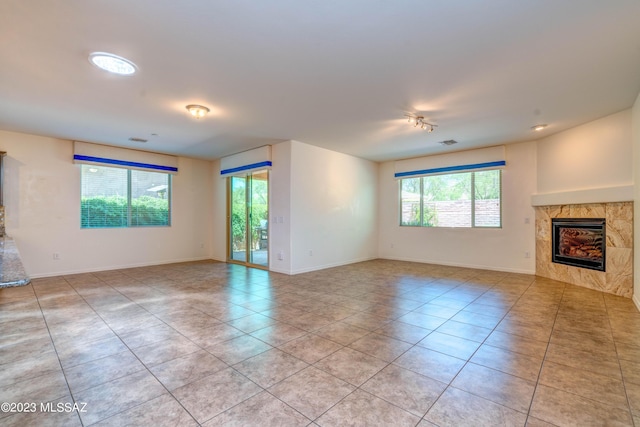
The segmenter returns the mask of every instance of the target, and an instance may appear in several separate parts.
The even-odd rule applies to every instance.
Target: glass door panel
[[[247,219],[247,207],[246,202],[247,198],[246,191],[247,186],[245,177],[235,177],[230,177],[229,194],[229,244],[229,258],[234,261],[247,262],[247,235],[246,231]]]
[[[251,220],[251,230],[249,234],[250,242],[250,257],[249,262],[253,264],[268,267],[268,171],[254,172],[249,178],[251,191],[250,198],[250,211],[249,216]]]
[[[268,171],[258,171],[247,175],[230,177],[228,185],[228,257],[229,261],[250,265],[268,268]]]

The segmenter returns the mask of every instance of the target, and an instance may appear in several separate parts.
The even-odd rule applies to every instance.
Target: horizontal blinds
[[[395,178],[399,179],[403,178],[472,171],[501,168],[506,166],[505,149],[504,145],[486,148],[424,157],[395,161]]]
[[[179,159],[175,156],[148,152],[104,145],[75,141],[74,144],[74,163],[116,167],[173,174],[178,172],[177,164]]]
[[[239,174],[245,174],[245,173],[261,169],[269,168],[272,166],[271,155],[271,146],[265,146],[221,158],[221,168],[220,175],[224,177]]]

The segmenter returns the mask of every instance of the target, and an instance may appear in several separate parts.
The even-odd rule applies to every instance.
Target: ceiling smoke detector
[[[447,140],[439,142],[441,145],[448,146],[453,145],[459,143],[455,140]]]

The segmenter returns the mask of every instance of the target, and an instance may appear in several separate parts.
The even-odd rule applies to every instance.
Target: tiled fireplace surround
[[[536,275],[577,285],[625,297],[631,298],[633,291],[633,202],[619,202],[615,203],[572,204],[535,207],[536,219]],[[551,218],[606,218],[606,272],[602,272],[583,268],[554,263],[551,261],[552,241]]]

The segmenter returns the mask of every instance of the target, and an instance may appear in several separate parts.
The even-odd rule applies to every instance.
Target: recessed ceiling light
[[[137,69],[134,63],[122,57],[112,54],[104,52],[94,52],[89,55],[89,61],[94,65],[101,69],[115,74],[124,75],[131,75],[135,73]]]
[[[540,124],[533,126],[531,129],[535,131],[541,131],[547,127],[549,125],[545,124]]]

